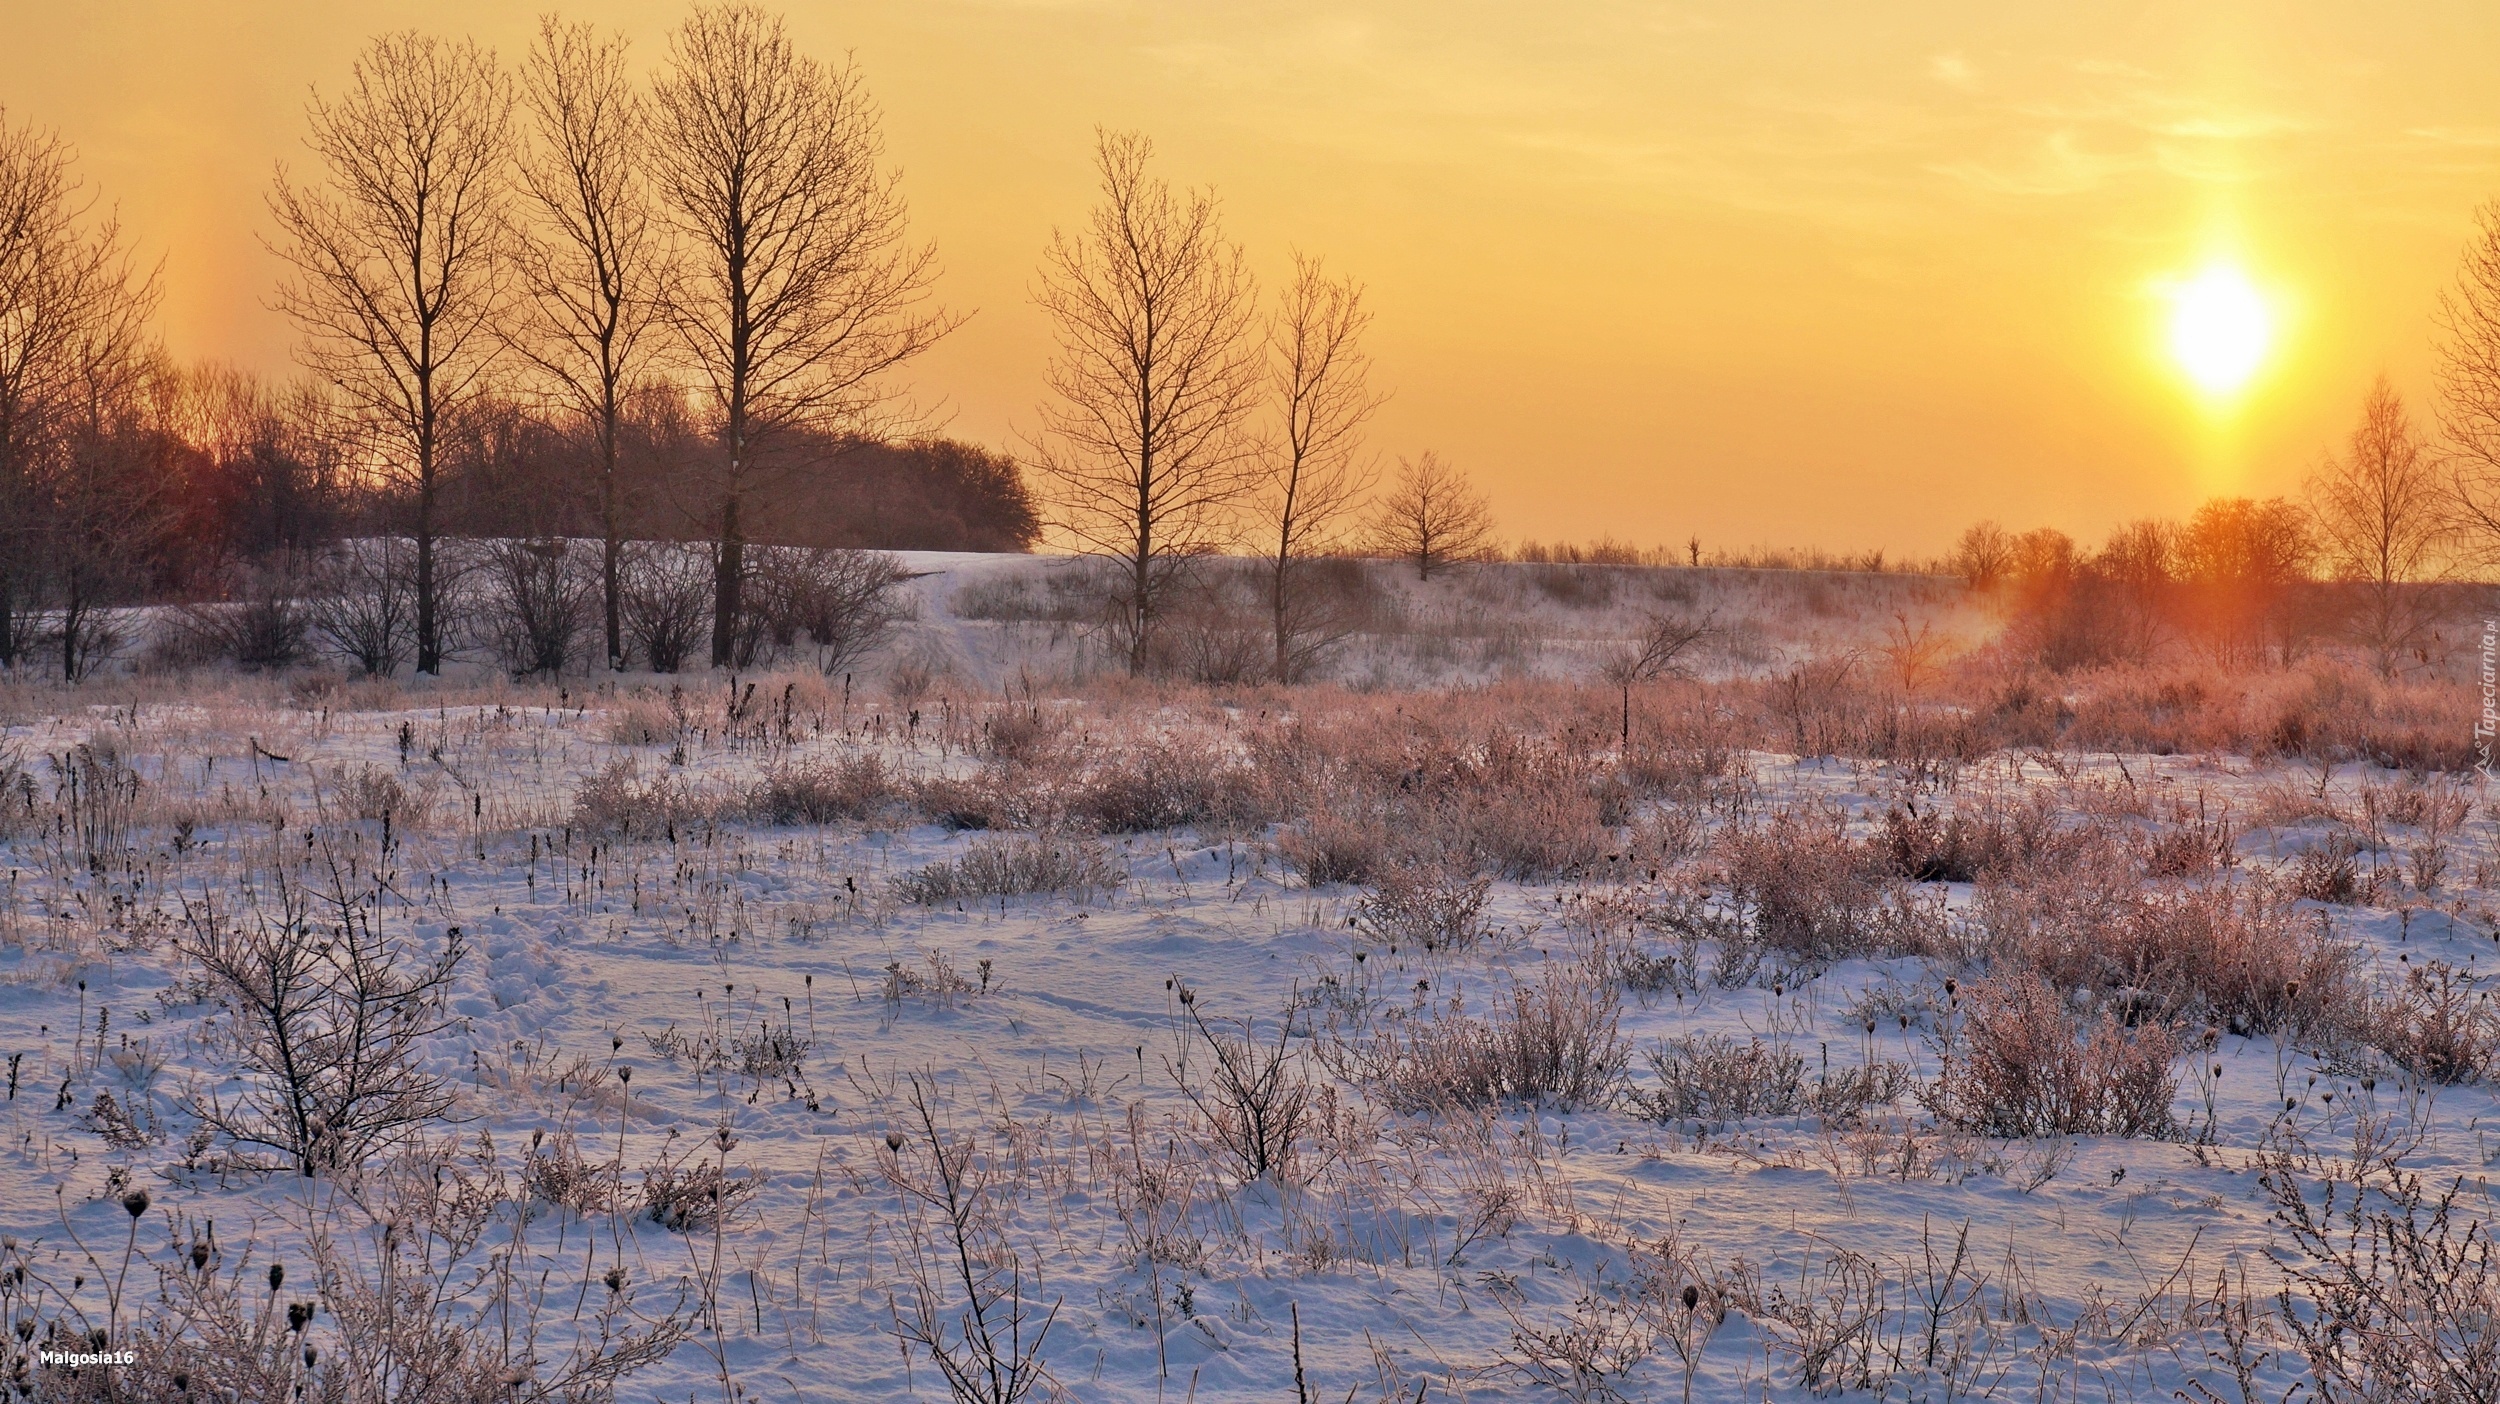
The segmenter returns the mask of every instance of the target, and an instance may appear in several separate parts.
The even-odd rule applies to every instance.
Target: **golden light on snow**
[[[2172,293],[2168,341],[2172,356],[2191,381],[2208,394],[2225,395],[2241,390],[2263,363],[2273,335],[2273,320],[2263,296],[2239,267],[2217,263],[2179,284]]]

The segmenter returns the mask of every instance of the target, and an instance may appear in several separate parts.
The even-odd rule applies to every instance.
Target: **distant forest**
[[[415,509],[403,482],[352,472],[356,439],[348,426],[322,422],[317,406],[232,372],[164,369],[153,398],[161,411],[130,427],[130,472],[114,545],[122,598],[183,599],[218,595],[236,566],[278,553],[313,551],[345,537],[406,533]],[[1039,535],[1038,514],[1012,457],[942,436],[893,442],[795,432],[761,447],[749,537],[758,545],[999,552],[1029,550]],[[490,406],[464,416],[446,437],[435,529],[449,535],[491,538],[598,537],[603,533],[589,443],[518,407]],[[703,501],[688,493],[720,451],[715,438],[666,415],[631,420],[622,439],[618,479],[620,524],[627,539],[704,541]]]

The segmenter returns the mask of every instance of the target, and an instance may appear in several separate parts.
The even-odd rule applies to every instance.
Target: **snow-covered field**
[[[2285,1198],[2415,1171],[2434,1192],[2460,1180],[2449,1304],[2409,1295],[2349,1334],[2436,1324],[2451,1356],[2490,1362],[2491,1265],[2463,1230],[2485,1218],[2494,1031],[2477,964],[2492,949],[2493,823],[2475,786],[2353,765],[2017,750],[1944,761],[1806,759],[1712,740],[1685,690],[1641,699],[1629,748],[1611,731],[1615,692],[1532,682],[1476,693],[1152,689],[1036,682],[1048,629],[957,617],[963,580],[1031,564],[926,559],[917,631],[878,676],[296,687],[230,680],[13,692],[0,739],[0,1053],[11,1060],[0,1167],[0,1350],[130,1348],[122,1397],[596,1398],[1240,1400],[2275,1399],[2313,1375],[2292,1325],[2314,1321],[2334,1270],[2285,1225]],[[361,1036],[324,1021],[358,1007],[327,972],[373,942],[405,982],[454,951],[435,1014]],[[2018,1136],[1971,1099],[1989,1032],[2032,1036],[2052,1129]],[[2074,1065],[2155,1047],[2158,1115],[2125,1088],[2073,1094]],[[304,984],[220,984],[211,957],[291,951]],[[1888,625],[1846,613],[1761,644],[1755,664]],[[255,990],[299,1019],[290,1062],[244,1012]],[[38,1391],[95,1389],[99,1372],[28,1366]],[[1998,837],[1953,850],[1934,816],[1960,811]]]

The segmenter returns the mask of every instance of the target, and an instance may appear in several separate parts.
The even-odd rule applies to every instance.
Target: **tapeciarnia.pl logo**
[[[2477,766],[2487,780],[2491,777],[2495,736],[2500,734],[2500,619],[2486,619],[2480,645],[2480,664],[2479,675],[2481,712],[2474,729]]]

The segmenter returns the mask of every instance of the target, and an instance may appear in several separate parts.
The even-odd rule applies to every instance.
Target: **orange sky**
[[[2180,513],[2209,492],[2292,490],[2382,368],[2419,401],[2428,390],[2430,316],[2478,201],[2500,192],[2500,6],[2456,0],[2371,4],[1650,3],[1387,0],[1373,5],[1122,0],[857,0],[789,7],[795,34],[820,56],[853,51],[882,106],[920,232],[940,245],[945,302],[978,315],[911,372],[917,393],[950,406],[952,432],[1007,448],[1032,423],[1047,335],[1028,293],[1049,228],[1081,217],[1096,123],[1150,131],[1171,179],[1218,187],[1233,231],[1272,280],[1296,244],[1371,283],[1380,376],[1395,391],[1375,438],[1390,453],[1436,448],[1491,488],[1507,535],[1938,551],[1972,518],[2054,523],[2089,538],[2128,516]],[[11,117],[58,126],[167,276],[166,333],[176,353],[285,368],[289,331],[264,305],[277,271],[256,240],[271,163],[295,155],[305,86],[335,83],[370,32],[409,25],[472,32],[514,56],[533,27],[532,7],[460,0],[372,3],[0,0],[0,99]],[[2202,400],[2164,354],[2160,281],[2230,259],[2272,300],[2282,331],[2256,382],[2231,406]],[[653,62],[679,4],[616,0],[566,10],[626,30]]]

